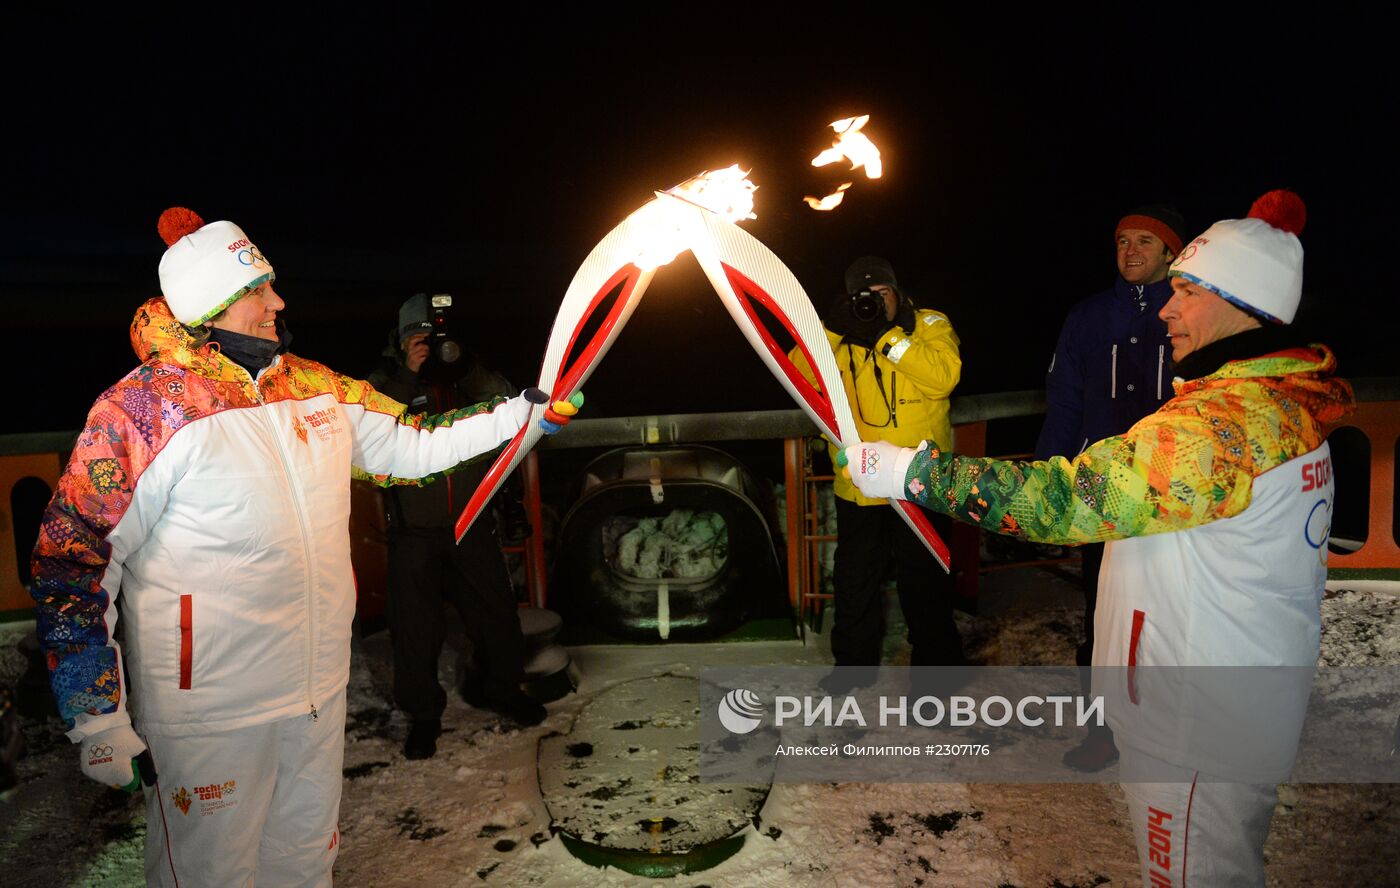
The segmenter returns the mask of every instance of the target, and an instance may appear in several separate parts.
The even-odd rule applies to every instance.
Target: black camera
[[[430,297],[430,316],[431,332],[428,339],[431,357],[442,364],[453,364],[462,357],[463,349],[453,334],[449,319],[449,311],[453,302],[453,297],[449,294],[435,294]]]
[[[459,365],[467,354],[462,341],[458,336],[452,318],[453,297],[449,294],[419,295],[414,298],[422,300],[419,304],[426,310],[427,334],[424,341],[430,351],[417,372],[422,379],[434,382],[448,382],[460,375]],[[418,324],[423,322],[420,314]]]
[[[852,316],[858,321],[867,322],[884,317],[886,308],[883,295],[870,289],[863,289],[848,295],[850,311]]]

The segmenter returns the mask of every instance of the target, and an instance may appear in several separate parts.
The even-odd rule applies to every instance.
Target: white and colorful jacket
[[[130,335],[142,364],[97,399],[42,521],[33,562],[32,594],[58,706],[74,741],[133,719],[141,731],[185,735],[228,730],[308,713],[347,684],[355,597],[348,530],[352,468],[382,484],[410,483],[490,451],[514,434],[528,415],[529,403],[494,402],[427,418],[404,416],[404,405],[312,361],[284,353],[254,379],[210,344],[197,345],[161,297],[139,308]],[[114,641],[120,603],[122,646]]]
[[[1263,667],[1315,667],[1334,487],[1326,437],[1329,427],[1355,407],[1350,385],[1333,377],[1335,357],[1322,345],[1231,361],[1198,380],[1175,382],[1176,396],[1125,433],[1091,445],[1073,461],[1060,457],[1041,462],[1007,462],[920,450],[905,477],[912,500],[996,532],[1059,545],[1109,540],[1101,575],[1095,626],[1094,667],[1121,667],[1103,675],[1120,687],[1102,689],[1096,673],[1095,692],[1109,694],[1109,719],[1119,737],[1160,759],[1215,774],[1275,773],[1293,757],[1307,699],[1307,684],[1289,684],[1296,676],[1281,675],[1286,700],[1270,700],[1269,724],[1258,725],[1267,745],[1205,750],[1185,713],[1253,705],[1250,700],[1224,699],[1263,679]],[[1191,672],[1199,667],[1251,667],[1247,672]],[[1138,685],[1150,673],[1162,679],[1151,692]]]

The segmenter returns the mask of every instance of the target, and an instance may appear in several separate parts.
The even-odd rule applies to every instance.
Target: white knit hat
[[[1219,221],[1185,246],[1171,266],[1169,274],[1187,279],[1215,293],[1230,302],[1276,323],[1289,324],[1294,319],[1302,293],[1303,251],[1298,238],[1306,220],[1306,209],[1301,199],[1291,191],[1275,190],[1260,197],[1251,208],[1248,219]]]
[[[276,279],[272,266],[238,226],[228,221],[219,221],[207,224],[195,213],[185,208],[173,207],[161,214],[157,229],[169,247],[160,261],[159,272],[161,288],[172,313],[181,323],[191,326],[203,324],[260,284]]]

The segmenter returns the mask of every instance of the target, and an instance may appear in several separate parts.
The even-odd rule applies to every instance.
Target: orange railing
[[[813,475],[804,456],[813,427],[801,410],[687,415],[576,420],[566,435],[541,441],[540,449],[683,443],[731,440],[783,439],[785,443],[787,520],[785,528],[790,600],[795,610],[806,615],[824,599],[817,587],[819,547],[833,542],[816,531],[811,487],[824,479]],[[1400,379],[1355,380],[1360,407],[1343,425],[1356,427],[1369,441],[1368,534],[1358,551],[1331,555],[1330,568],[1355,576],[1400,579],[1400,551],[1395,534],[1396,447],[1400,437]],[[0,618],[26,618],[33,610],[26,586],[28,553],[42,507],[32,495],[23,496],[22,514],[16,514],[16,490],[22,485],[29,494],[40,484],[52,491],[76,434],[70,432],[0,436],[0,559]],[[957,447],[962,453],[985,454],[988,421],[1043,413],[1043,392],[1012,392],[952,399]],[[527,512],[535,531],[523,546],[530,603],[541,607],[547,600],[544,540],[542,531],[538,456],[533,453],[522,466]],[[950,540],[958,594],[975,597],[980,573],[978,529],[959,525]],[[356,555],[362,602],[382,594],[382,572],[361,564]],[[381,537],[371,528],[362,535],[371,549]]]
[[[1400,441],[1400,402],[1393,397],[1388,400],[1369,400],[1360,402],[1355,414],[1342,423],[1338,427],[1354,427],[1364,434],[1370,445],[1370,466],[1367,533],[1365,541],[1358,550],[1344,554],[1331,552],[1328,559],[1329,571],[1374,570],[1400,570],[1400,547],[1397,543],[1394,523],[1396,482],[1395,461],[1397,446]],[[1358,394],[1381,394],[1373,389],[1358,384]]]

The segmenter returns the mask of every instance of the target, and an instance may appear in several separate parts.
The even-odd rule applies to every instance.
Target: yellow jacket
[[[952,429],[949,417],[949,397],[961,378],[960,342],[946,315],[933,310],[918,309],[912,331],[893,326],[871,349],[841,342],[841,335],[826,330],[862,441],[882,440],[905,446],[915,446],[921,441],[931,439],[944,449],[952,446]],[[834,495],[861,505],[884,505],[886,500],[863,497],[849,479],[837,473],[834,483]],[[799,348],[789,354],[796,367],[815,385],[815,377]],[[828,445],[834,462],[838,448]]]

